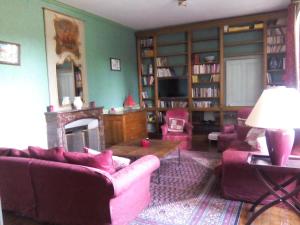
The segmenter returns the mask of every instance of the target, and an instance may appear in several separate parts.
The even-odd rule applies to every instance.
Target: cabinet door
[[[105,137],[106,147],[123,142],[124,138],[123,137],[123,131],[122,116],[105,116],[104,119],[104,127]]]
[[[141,139],[147,137],[146,120],[146,112],[141,112],[133,113],[126,115],[125,122],[126,126],[124,130],[125,133],[124,134],[125,140],[123,141],[128,141],[137,139]]]

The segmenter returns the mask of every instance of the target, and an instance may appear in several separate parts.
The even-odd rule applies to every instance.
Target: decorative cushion
[[[268,155],[268,150],[265,135],[265,129],[259,128],[251,128],[249,131],[245,140],[252,148],[259,150],[264,154]]]
[[[112,156],[113,161],[113,165],[116,171],[117,171],[129,165],[130,163],[130,159],[123,157],[116,156]],[[99,151],[95,150],[85,147],[84,146],[83,150],[86,154],[87,153],[95,155],[99,154]]]
[[[27,158],[29,157],[29,153],[28,150],[21,150],[9,148],[0,148],[0,156],[6,156],[19,157],[23,157]]]
[[[49,149],[45,149],[38,147],[33,146],[29,146],[28,149],[30,156],[30,157],[38,159],[53,161],[62,162],[66,162],[66,161],[63,154],[65,151],[63,147],[56,147]]]
[[[111,174],[115,172],[115,169],[113,165],[112,155],[112,151],[111,150],[107,150],[100,153],[101,154],[94,155],[85,153],[77,152],[64,152],[64,156],[68,163],[86,166],[97,168],[105,171]]]
[[[173,132],[183,132],[185,121],[184,119],[173,118],[169,118],[168,129],[168,131]]]

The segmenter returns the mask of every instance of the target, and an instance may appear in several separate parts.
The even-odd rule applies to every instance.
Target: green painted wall
[[[138,90],[136,68],[136,55],[134,31],[118,24],[110,21],[64,5],[55,1],[45,0],[0,0],[0,41],[4,41],[13,42],[21,44],[21,66],[15,66],[0,64],[0,122],[1,126],[0,133],[0,146],[19,147],[25,147],[28,145],[35,145],[46,146],[46,136],[44,112],[49,102],[47,71],[44,32],[43,12],[42,7],[51,9],[80,19],[85,22],[86,56],[88,80],[89,99],[96,101],[97,106],[103,106],[107,108],[122,106],[123,101],[127,93],[131,93],[137,102],[138,98]],[[120,72],[112,72],[110,69],[109,57],[115,57],[121,59],[121,66],[122,68]]]

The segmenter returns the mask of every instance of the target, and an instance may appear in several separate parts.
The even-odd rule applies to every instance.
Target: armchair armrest
[[[191,123],[190,122],[186,122],[185,124],[186,130],[191,138],[192,135],[192,129],[193,127]]]
[[[168,130],[168,126],[169,125],[165,124],[161,126],[162,134],[163,136],[167,134]]]
[[[149,176],[150,179],[150,177],[152,172],[159,168],[160,164],[159,160],[156,156],[152,155],[147,155],[137,160],[128,166],[120,170],[112,175],[112,181],[114,189],[114,195],[117,196],[128,189],[133,183],[141,179],[142,178]]]
[[[227,124],[229,125],[224,125],[222,129],[222,133],[234,133],[235,131],[235,125],[231,124]]]

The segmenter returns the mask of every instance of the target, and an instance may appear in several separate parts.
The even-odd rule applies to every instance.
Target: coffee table
[[[134,158],[139,158],[146,155],[154,155],[161,159],[162,158],[163,158],[172,152],[176,150],[178,151],[178,164],[180,164],[180,151],[179,146],[181,142],[180,141],[176,141],[154,140],[150,140],[151,143],[149,147],[142,147],[140,143],[141,140],[137,140],[133,141],[119,144],[111,147],[110,148],[113,152],[114,155],[123,157]]]
[[[130,142],[118,144],[111,147],[110,148],[113,152],[114,155],[124,157],[136,159],[148,155],[154,155],[161,159],[163,158],[172,152],[177,150],[178,154],[178,165],[180,165],[181,164],[180,159],[181,158],[180,154],[180,150],[179,146],[181,142],[180,141],[176,141],[154,140],[150,140],[151,143],[149,147],[142,147],[140,143],[142,141],[140,140],[136,140]],[[158,183],[160,183],[160,170],[158,167]]]

